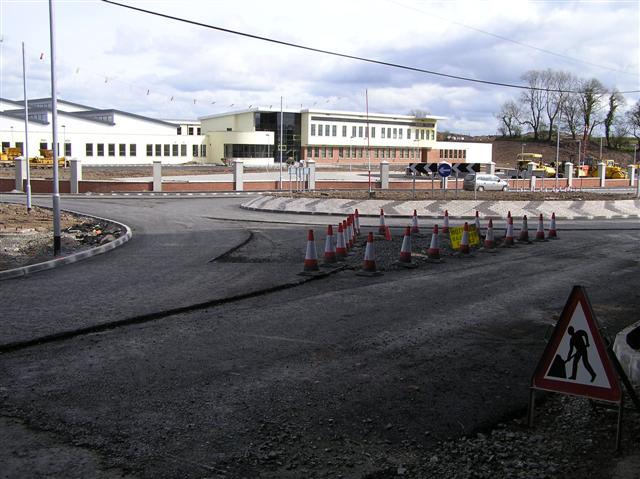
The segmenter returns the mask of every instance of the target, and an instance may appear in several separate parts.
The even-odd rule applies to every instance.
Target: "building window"
[[[357,128],[356,126],[352,126],[352,138],[355,138],[357,135]]]
[[[98,144],[97,145],[97,156],[104,156],[104,144],[100,143]]]
[[[375,148],[374,151],[374,156],[377,160],[379,157],[379,152],[377,148]]]
[[[385,128],[381,128],[381,135],[382,139],[385,139],[386,137],[386,132]]]
[[[89,143],[86,143],[85,148],[85,152],[86,156],[90,157],[93,156],[93,144]]]
[[[365,138],[368,138],[369,136],[369,128],[367,125],[365,128]]]
[[[65,150],[64,154],[65,158],[67,156],[71,157],[72,153],[71,143],[65,143]]]
[[[387,138],[390,139],[391,139],[391,128],[387,128]]]
[[[415,129],[415,139],[418,140],[419,138],[419,130],[417,129]]]
[[[374,138],[375,138],[375,127],[371,127],[371,137]]]
[[[24,154],[23,149],[23,142],[16,142],[15,145],[15,147],[19,150],[21,155]]]
[[[316,126],[315,124],[311,124],[310,130],[310,134],[311,136],[315,136],[316,134]]]
[[[342,127],[342,136],[345,137],[347,136],[347,127],[348,126],[344,125]]]
[[[167,157],[170,156],[170,149],[171,145],[167,144],[164,144],[163,152],[163,156]]]
[[[397,139],[397,128],[393,128],[393,139]]]
[[[195,157],[193,158],[198,157],[198,145],[192,145],[192,156]]]
[[[181,144],[180,147],[180,156],[185,157],[187,156],[187,145],[185,144]]]
[[[189,126],[188,129],[188,135],[192,135],[194,134],[194,130],[193,127]]]
[[[430,130],[430,139],[433,140],[434,140],[435,134],[434,130]]]
[[[177,126],[177,135],[181,135],[182,134],[182,130],[181,126]]]
[[[201,135],[201,127],[198,127],[197,130],[197,135]]]
[[[173,144],[172,147],[172,156],[178,156],[179,149],[179,145],[177,144]]]
[[[403,138],[403,130],[404,129],[400,128],[398,130],[398,138],[401,139]]]
[[[325,125],[325,136],[330,136],[330,125],[326,124],[328,125]]]
[[[392,160],[396,159],[396,149],[394,148],[392,149],[391,150],[391,158]]]
[[[319,158],[320,154],[319,156],[319,147],[315,147],[315,153],[314,157],[317,158]]]
[[[409,128],[407,128],[407,139],[409,139],[410,141],[411,137],[411,129]]]
[[[151,144],[147,144],[146,147],[146,156],[151,157],[149,156],[153,156],[153,145]]]
[[[40,142],[39,148],[42,149],[46,150],[48,146],[48,143],[46,142]]]
[[[327,147],[327,158],[332,159],[333,159],[334,150],[333,147]]]
[[[319,124],[321,125],[318,125],[318,136],[323,136],[323,125]]]
[[[119,156],[126,156],[126,144],[119,144]]]
[[[463,154],[462,158],[465,159],[466,159],[467,156],[466,153],[467,150],[463,150]]]
[[[10,142],[2,142],[2,148],[1,152],[6,152],[4,151],[8,148],[10,148]]]
[[[253,144],[224,144],[224,152],[225,158],[266,158],[273,157],[273,145]]]
[[[206,144],[205,146],[204,144],[200,146],[200,149],[201,157],[203,157],[203,158],[207,156],[206,153]]]
[[[421,140],[424,140],[425,138],[425,131],[426,130],[422,129],[420,131],[421,136]]]
[[[358,128],[358,137],[363,137],[363,128],[364,127],[360,126]]]
[[[108,144],[108,156],[115,156],[115,144]]]
[[[338,154],[339,158],[343,158],[344,154],[344,149],[343,147],[339,147],[338,150]]]
[[[332,128],[332,136],[336,137],[337,135],[337,125],[333,125]]]
[[[326,147],[322,146],[324,147],[321,147],[321,158],[325,158],[326,156]]]
[[[155,156],[159,157],[162,156],[162,145],[158,144],[156,144],[155,147]]]
[[[130,144],[129,147],[129,156],[131,157],[135,157],[137,153],[137,149],[136,144]]]
[[[308,158],[312,158],[313,156],[313,148],[311,147],[307,147],[307,156]]]

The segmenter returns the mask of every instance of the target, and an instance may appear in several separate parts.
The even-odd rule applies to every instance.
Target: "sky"
[[[57,86],[58,98],[99,108],[112,108],[163,119],[187,119],[258,106],[279,110],[282,96],[284,109],[308,108],[365,112],[365,90],[370,113],[407,114],[416,109],[447,118],[439,128],[468,135],[495,134],[499,125],[494,116],[504,101],[519,98],[519,90],[452,79],[296,49],[142,13],[96,0],[54,0]],[[300,1],[278,0],[192,1],[118,0],[126,4],[209,25],[316,48],[463,77],[520,85],[523,72],[548,68],[570,72],[581,78],[598,78],[605,86],[623,91],[640,90],[640,1],[508,1],[344,0]],[[0,97],[19,100],[23,98],[21,43],[25,41],[28,94],[30,98],[51,96],[48,0],[0,0]],[[626,94],[627,107],[639,100],[639,93]]]

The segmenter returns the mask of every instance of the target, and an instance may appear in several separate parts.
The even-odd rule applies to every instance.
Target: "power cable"
[[[379,65],[447,78],[470,82],[516,89],[563,93],[582,93],[579,91],[542,88],[524,85],[518,85],[494,81],[465,77],[438,72],[415,67],[388,62],[337,52],[316,48],[257,35],[238,31],[203,23],[124,4],[119,3],[111,0],[101,0],[102,2],[136,11],[168,19],[244,37],[304,50]],[[619,92],[624,94],[640,92],[640,90]]]

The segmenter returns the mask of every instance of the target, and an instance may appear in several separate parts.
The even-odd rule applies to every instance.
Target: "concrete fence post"
[[[633,187],[635,183],[636,169],[635,167],[630,165],[630,166],[627,167],[628,170],[629,186]]]
[[[531,191],[535,191],[536,187],[536,178],[535,176],[531,176],[530,179],[530,189]]]
[[[565,162],[565,168],[564,175],[567,180],[567,186],[570,188],[574,187],[573,186],[573,163],[569,162]]]
[[[26,160],[22,157],[16,157],[15,160],[15,189],[18,191],[24,191],[24,181],[26,178]]]
[[[309,191],[314,191],[315,189],[316,171],[316,161],[314,160],[307,160],[306,162],[308,169],[309,167],[308,183],[307,188]]]
[[[75,159],[70,159],[70,194],[79,194],[79,182],[82,181],[82,167],[81,160]]]
[[[380,162],[380,186],[382,190],[388,190],[389,188],[389,162],[388,162],[384,160]]]
[[[487,163],[487,174],[494,175],[495,175],[496,163],[492,162],[491,161],[488,165]]]
[[[605,186],[606,170],[606,166],[604,162],[600,162],[599,164],[598,162],[598,176],[600,180],[599,185],[602,188],[606,187]]]
[[[530,178],[534,176],[533,174],[533,170],[536,165],[534,162],[529,162],[527,165],[527,173],[526,173],[529,177]]]
[[[237,191],[244,191],[243,186],[243,160],[233,160],[233,168],[234,190]]]
[[[161,161],[153,161],[153,192],[162,192],[162,165]]]

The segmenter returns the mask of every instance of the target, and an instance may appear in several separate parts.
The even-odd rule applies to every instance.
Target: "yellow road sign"
[[[463,226],[458,227],[450,227],[449,232],[450,240],[452,249],[456,250],[460,248],[460,243],[462,238],[463,230]],[[469,246],[480,247],[480,238],[479,233],[474,225],[468,225],[469,241]]]

